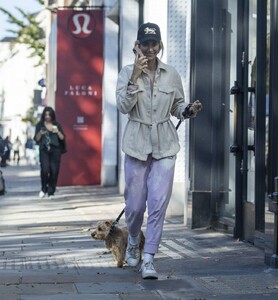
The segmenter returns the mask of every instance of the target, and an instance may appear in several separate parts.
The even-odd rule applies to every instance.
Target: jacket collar
[[[168,65],[164,63],[159,59],[157,57],[157,60],[158,64],[157,69],[162,69],[166,71],[168,70]]]

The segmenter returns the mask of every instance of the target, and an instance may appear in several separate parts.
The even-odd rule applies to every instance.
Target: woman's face
[[[142,52],[147,58],[148,60],[152,60],[156,58],[156,57],[160,51],[160,46],[159,42],[152,40],[147,40],[149,41],[142,42],[139,46]]]
[[[44,115],[45,122],[46,121],[51,121],[51,119],[52,121],[51,116],[49,111],[46,111]]]

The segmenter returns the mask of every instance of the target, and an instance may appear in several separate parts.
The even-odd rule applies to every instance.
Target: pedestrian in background
[[[11,144],[9,136],[6,136],[5,140],[4,138],[5,147],[5,151],[2,157],[1,163],[1,167],[6,167],[7,165],[7,161],[10,161],[10,155],[12,147],[12,144]]]
[[[147,202],[148,212],[144,258],[141,267],[142,277],[146,279],[150,278],[157,279],[158,275],[154,267],[154,256],[158,251],[161,238],[166,211],[172,192],[176,155],[180,149],[177,132],[170,118],[171,114],[180,120],[197,115],[185,104],[182,84],[180,76],[172,66],[163,63],[157,56],[163,49],[159,25],[147,23],[140,26],[135,44],[135,60],[134,64],[126,66],[120,71],[117,83],[116,97],[118,110],[124,114],[128,114],[128,120],[123,138],[123,150],[125,154],[124,168],[125,172],[125,212],[127,225],[129,233],[126,255],[126,260],[129,266],[135,266],[140,262],[139,242],[140,232],[143,221]]]
[[[3,139],[1,135],[0,138],[0,164],[2,161],[2,157],[4,156],[6,149],[5,141]],[[5,182],[2,171],[0,169],[0,195],[4,195],[5,193]]]
[[[27,164],[32,164],[32,163],[34,160],[34,140],[30,137],[32,136],[28,136],[27,140],[25,144],[25,149]]]
[[[56,120],[55,111],[50,107],[45,107],[42,114],[41,118],[38,124],[36,125],[35,136],[34,138],[39,146],[40,163],[41,171],[41,190],[38,197],[43,198],[47,193],[49,197],[50,196],[54,195],[58,178],[60,166],[61,158],[61,143],[65,138],[63,130],[60,124]]]
[[[0,136],[0,164],[2,160],[2,158],[7,150],[6,148],[6,144],[1,135]]]
[[[22,144],[18,136],[17,137],[13,144],[12,145],[13,153],[13,157],[14,163],[16,160],[17,165],[19,165],[20,159],[20,148],[22,145]]]

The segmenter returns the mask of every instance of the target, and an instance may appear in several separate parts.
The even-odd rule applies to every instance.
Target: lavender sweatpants
[[[130,235],[136,237],[140,232],[144,217],[144,213],[146,209],[146,204],[148,207],[148,214],[145,245],[144,252],[151,253],[157,253],[162,233],[164,220],[167,208],[172,192],[176,156],[156,160],[149,154],[147,161],[142,161],[125,154],[125,214],[128,230]]]

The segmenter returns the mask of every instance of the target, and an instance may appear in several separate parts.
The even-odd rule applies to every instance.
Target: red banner
[[[62,160],[58,183],[59,186],[72,185],[93,185],[100,184],[101,172],[101,134],[102,112],[102,87],[103,65],[103,14],[102,10],[88,10],[84,11],[62,10],[58,10],[57,37],[57,79],[56,100],[55,104],[57,119],[61,124],[66,134],[67,148],[68,152],[62,156]]]

